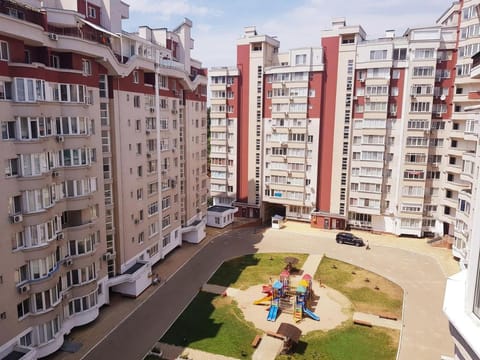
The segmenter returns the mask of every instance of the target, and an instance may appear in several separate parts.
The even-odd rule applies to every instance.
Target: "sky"
[[[236,41],[241,37],[246,26],[256,25],[257,33],[275,36],[280,42],[280,52],[295,48],[320,46],[320,31],[330,28],[332,18],[344,17],[348,25],[361,25],[366,32],[368,40],[382,37],[387,29],[396,30],[396,35],[401,36],[407,28],[432,25],[453,2],[449,0],[276,0],[126,0],[130,5],[130,18],[122,23],[125,31],[134,32],[140,25],[147,25],[153,28],[165,27],[171,30],[180,25],[185,17],[193,21],[192,36],[195,42],[195,48],[192,53],[192,57],[202,62],[203,66],[208,68],[216,66],[234,66],[236,62]]]

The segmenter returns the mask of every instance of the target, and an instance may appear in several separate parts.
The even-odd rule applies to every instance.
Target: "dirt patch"
[[[224,306],[230,305],[232,304],[233,298],[228,296],[220,296],[213,299],[212,304],[215,308],[225,307]]]

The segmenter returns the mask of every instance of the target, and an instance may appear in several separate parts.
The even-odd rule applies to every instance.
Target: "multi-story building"
[[[460,192],[456,216],[454,254],[457,253],[464,266],[462,271],[450,277],[447,282],[444,300],[444,311],[450,322],[450,329],[455,345],[455,359],[464,359],[473,360],[480,359],[480,344],[478,340],[480,336],[480,226],[479,221],[480,197],[478,184],[480,164],[480,125],[480,104],[461,107],[461,116],[465,121],[462,140],[468,143],[469,151],[463,152],[460,178],[472,186]],[[468,62],[471,67],[470,76],[471,80],[463,79],[468,89],[467,95],[469,100],[473,100],[480,89],[480,84],[474,82],[480,78],[480,54],[477,49],[472,62]],[[478,10],[468,6],[463,9],[463,18],[471,17]],[[459,56],[464,54],[461,50]],[[459,96],[465,90],[461,90]]]
[[[0,213],[0,225],[4,232],[0,247],[0,358],[8,355],[32,359],[45,356],[57,350],[72,328],[91,322],[98,316],[101,306],[109,302],[109,291],[116,291],[132,296],[138,295],[152,282],[152,266],[184,241],[199,242],[204,236],[208,186],[207,169],[206,73],[199,62],[191,58],[191,21],[187,19],[173,31],[140,27],[137,33],[122,32],[121,21],[128,17],[129,6],[120,0],[25,1],[0,1],[0,110],[3,114],[0,150],[5,171],[0,179],[1,199],[5,206]]]
[[[472,123],[468,131],[470,141],[474,141],[473,137],[477,137],[476,144],[477,151],[464,156],[464,168],[461,175],[464,180],[473,182],[472,191],[461,195],[461,199],[466,205],[466,209],[457,208],[457,224],[460,220],[464,224],[468,224],[464,231],[464,235],[468,240],[468,247],[464,248],[467,257],[461,259],[467,266],[461,271],[448,279],[445,293],[443,310],[450,323],[450,330],[455,346],[455,359],[480,360],[480,344],[478,340],[480,336],[480,228],[478,212],[480,208],[480,197],[478,183],[480,164],[479,140],[480,130],[479,124],[480,118],[480,106],[476,105],[465,109],[476,114],[469,119]],[[478,77],[480,73],[478,65],[478,55],[477,62],[472,72],[472,77]],[[470,181],[475,178],[478,181]]]
[[[248,27],[237,45],[237,66],[233,68],[215,68],[210,72],[212,101],[212,194],[214,202],[232,204],[238,207],[241,216],[259,216],[266,220],[275,213],[294,219],[310,221],[313,226],[328,228],[354,227],[402,235],[425,236],[445,236],[454,239],[453,255],[466,263],[469,224],[467,218],[471,200],[472,177],[464,174],[464,166],[470,166],[476,143],[471,134],[473,123],[464,108],[478,103],[477,80],[470,78],[471,55],[480,50],[476,31],[480,23],[477,14],[478,0],[454,2],[432,26],[408,29],[401,37],[388,30],[381,39],[366,40],[366,34],[360,26],[347,26],[344,19],[335,19],[330,30],[321,33],[321,48],[297,48],[281,54],[277,38],[257,34],[255,27]]]

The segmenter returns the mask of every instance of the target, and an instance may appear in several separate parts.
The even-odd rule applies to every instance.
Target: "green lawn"
[[[403,290],[397,285],[379,275],[353,265],[336,260],[327,257],[323,257],[322,261],[315,275],[315,279],[334,289],[344,294],[353,303],[355,311],[377,314],[386,314],[401,318],[402,314]]]
[[[257,333],[258,333],[253,324],[245,321],[242,313],[231,298],[227,297],[223,297],[210,293],[200,292],[197,296],[177,320],[160,341],[175,345],[192,348],[212,353],[220,354],[237,358],[251,358],[253,350],[250,344]]]
[[[269,282],[270,277],[277,280],[280,273],[286,266],[284,259],[287,257],[294,257],[300,260],[294,267],[301,268],[308,256],[307,254],[273,253],[272,254],[253,254],[235,258],[224,263],[215,273],[208,282],[212,284],[243,289],[245,289],[251,286]]]
[[[253,353],[251,343],[256,334],[264,333],[255,328],[254,324],[247,322],[233,299],[201,291],[160,341],[172,344],[241,359],[250,359]],[[399,332],[394,330],[379,328],[371,328],[354,325],[351,319],[339,327],[328,332],[316,331],[301,337],[300,343],[293,354],[280,356],[278,360],[299,359],[324,360],[391,360],[395,359],[398,346]],[[330,287],[337,289],[352,301],[356,310],[366,312],[381,312],[401,315],[403,291],[396,285],[378,275],[346,263],[324,257],[314,277]],[[210,280],[210,283],[244,289],[250,286],[268,282],[270,277],[276,278],[285,266],[284,257],[293,256],[300,260],[296,267],[301,268],[308,255],[303,254],[256,254],[237,258],[223,264]]]
[[[398,344],[399,332],[393,330],[355,326],[351,322],[339,328],[326,332],[318,331],[309,333],[301,338],[300,342],[294,354],[278,356],[277,360],[309,359],[314,360],[349,360],[353,359],[358,360],[394,360],[396,356]]]

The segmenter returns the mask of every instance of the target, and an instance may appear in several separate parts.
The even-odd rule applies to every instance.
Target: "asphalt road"
[[[442,312],[443,294],[446,280],[437,262],[431,257],[391,247],[374,246],[370,251],[352,246],[335,244],[332,234],[322,233],[321,237],[290,232],[269,230],[262,235],[251,228],[245,228],[217,237],[202,249],[164,284],[139,308],[119,325],[102,341],[93,348],[83,359],[89,360],[118,359],[142,359],[146,353],[164,334],[222,262],[226,259],[249,253],[262,252],[292,252],[322,254],[363,267],[387,277],[404,288],[405,294],[402,338],[398,358],[402,360],[420,359],[424,360],[439,359],[441,355],[453,355],[453,342],[449,334],[447,321]]]

